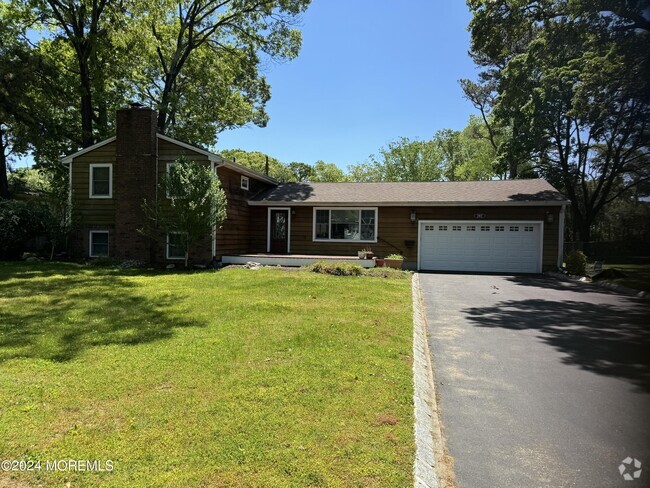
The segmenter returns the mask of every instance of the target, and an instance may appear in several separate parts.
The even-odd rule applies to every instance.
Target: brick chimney
[[[130,108],[117,111],[116,126],[116,163],[114,171],[114,183],[116,208],[115,245],[116,255],[123,259],[135,259],[149,262],[155,260],[152,240],[137,232],[147,224],[142,207],[144,198],[153,204],[156,198],[157,172],[157,112],[145,106],[133,103]]]

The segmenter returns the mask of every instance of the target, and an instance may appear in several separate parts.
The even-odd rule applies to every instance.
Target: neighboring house
[[[228,200],[227,219],[221,228],[191,251],[193,262],[210,262],[213,258],[227,263],[258,259],[281,264],[297,264],[308,261],[303,256],[356,256],[358,250],[369,247],[376,255],[403,254],[408,268],[429,270],[516,272],[539,272],[561,264],[566,199],[549,184],[542,179],[464,182],[378,183],[280,183],[274,179],[209,152],[156,133],[156,112],[147,108],[136,107],[117,111],[117,136],[64,158],[70,165],[72,202],[78,230],[74,238],[78,252],[87,257],[110,256],[164,263],[183,259],[173,234],[154,242],[138,233],[144,224],[142,200],[156,201],[162,209],[168,204],[164,195],[158,195],[157,187],[169,165],[182,155],[211,167],[220,178]]]

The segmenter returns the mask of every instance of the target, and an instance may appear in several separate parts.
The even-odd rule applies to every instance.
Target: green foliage
[[[175,163],[171,170],[165,176],[160,186],[159,201],[166,201],[169,195],[170,209],[163,209],[157,208],[147,201],[143,202],[143,208],[150,222],[141,232],[154,238],[161,239],[166,239],[167,233],[175,232],[181,234],[181,241],[185,251],[185,266],[188,267],[190,250],[193,244],[210,236],[213,229],[219,228],[226,218],[227,201],[225,193],[221,187],[219,178],[209,167],[181,157]],[[163,231],[162,237],[159,231]]]
[[[309,181],[314,182],[345,182],[350,180],[348,176],[345,172],[333,163],[327,163],[319,159],[312,167],[311,176]]]
[[[234,160],[237,163],[255,170],[262,174],[265,173],[267,155],[257,151],[250,152],[240,149],[227,149],[219,151],[223,157]],[[295,181],[293,173],[289,167],[277,159],[272,157],[268,157],[269,175],[279,181]]]
[[[581,241],[589,241],[592,227],[602,209],[634,186],[650,180],[650,133],[647,128],[650,111],[650,23],[644,15],[644,2],[572,2],[564,0],[548,0],[540,6],[539,2],[512,0],[470,0],[468,4],[473,15],[470,27],[472,38],[472,54],[477,64],[485,68],[479,79],[492,99],[488,103],[493,109],[492,115],[499,126],[508,129],[503,133],[504,141],[498,145],[500,161],[529,161],[570,199],[574,232]]]
[[[0,259],[16,259],[20,254],[27,240],[42,235],[45,231],[44,221],[48,212],[48,208],[43,202],[35,200],[20,201],[12,200],[0,200],[0,241]]]
[[[402,137],[389,143],[387,147],[380,149],[379,157],[371,155],[368,162],[357,165],[352,165],[347,168],[353,181],[431,181],[440,180],[443,175],[441,164],[442,160],[441,153],[437,145],[432,141],[411,140],[406,137]]]
[[[585,254],[581,251],[575,251],[570,253],[565,260],[566,269],[569,274],[579,276],[584,276],[586,273],[587,258]]]
[[[297,17],[308,8],[310,0],[237,1],[207,2],[203,0],[184,0],[177,2],[115,2],[110,0],[32,1],[10,0],[0,3],[0,115],[3,143],[10,141],[15,153],[23,153],[29,145],[40,162],[44,156],[54,162],[62,152],[88,146],[114,133],[114,112],[131,101],[140,100],[159,110],[158,131],[189,142],[205,146],[215,145],[218,132],[250,123],[264,127],[269,119],[264,107],[270,98],[270,88],[261,70],[265,62],[292,60],[299,54],[302,34],[294,27]],[[3,105],[9,108],[10,119],[2,113]]]
[[[340,262],[321,261],[306,267],[311,271],[317,273],[334,275],[339,276],[362,276],[364,268],[356,264]]]
[[[389,254],[389,255],[385,257],[385,259],[398,260],[404,260],[404,256],[400,254],[395,253],[393,254]]]
[[[412,279],[413,273],[409,271],[407,271],[386,267],[376,267],[372,268],[364,269],[363,274],[365,276],[381,278],[408,280]]]

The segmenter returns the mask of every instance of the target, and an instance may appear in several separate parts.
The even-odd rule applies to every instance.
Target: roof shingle
[[[502,180],[455,182],[390,182],[368,183],[283,183],[249,199],[251,205],[290,204],[295,205],[347,205],[371,204],[380,205],[486,205],[564,204],[568,202],[564,196],[546,181],[542,179],[529,179],[525,180]]]

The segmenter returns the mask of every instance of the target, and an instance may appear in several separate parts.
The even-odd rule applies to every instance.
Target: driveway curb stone
[[[431,358],[427,338],[427,326],[419,281],[419,275],[415,272],[412,281],[413,317],[414,332],[413,341],[414,408],[415,424],[415,438],[416,450],[414,466],[414,488],[438,488],[438,478],[436,474],[436,452],[441,458],[442,449],[441,445],[442,439],[435,394],[435,388]]]

